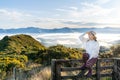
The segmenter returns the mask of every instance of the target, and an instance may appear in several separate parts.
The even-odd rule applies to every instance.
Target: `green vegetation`
[[[57,46],[52,46],[48,48],[46,53],[42,55],[43,64],[44,63],[46,63],[50,64],[52,58],[53,59],[80,59],[82,56],[82,49],[80,50],[81,49],[69,48],[62,45],[55,45]],[[44,62],[44,61],[45,61],[46,62]]]
[[[112,50],[110,50],[108,51],[100,52],[100,58],[109,58],[113,57],[113,53]]]
[[[3,79],[5,79],[3,78],[7,75],[11,75],[10,74],[12,71],[14,67],[20,68],[24,69],[26,66],[26,62],[28,61],[27,56],[23,55],[0,55],[0,78]]]
[[[100,57],[103,58],[109,58],[116,57],[120,57],[120,44],[115,45],[111,46],[109,50],[108,49],[103,51],[100,51]]]
[[[112,52],[114,55],[114,57],[120,57],[120,44],[118,44],[111,47]]]

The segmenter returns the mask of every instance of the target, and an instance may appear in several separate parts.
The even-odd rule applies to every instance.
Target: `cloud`
[[[65,21],[67,22],[63,22],[61,23],[73,25],[84,26],[93,26],[100,25],[102,24],[96,23],[91,23],[93,22],[89,23],[81,22],[69,21]]]
[[[33,22],[37,23],[41,23],[54,22],[59,22],[64,21],[64,19],[60,19],[48,18],[38,18],[31,21],[33,21]]]
[[[95,17],[98,16],[105,16],[109,14],[113,9],[109,9],[101,7],[101,6],[90,3],[82,3],[82,5],[83,7],[81,12],[79,12],[81,16],[85,16],[89,17],[90,16],[94,18],[95,15]]]
[[[113,17],[114,16],[110,14],[113,14],[115,10],[113,9],[115,8],[110,8],[102,6],[104,5],[95,4],[98,2],[101,4],[104,4],[109,2],[111,0],[106,0],[102,3],[102,2],[99,1],[101,0],[98,0],[95,2],[90,3],[86,2],[81,2],[79,6],[75,5],[77,6],[72,6],[57,8],[55,14],[57,14],[56,19],[52,19],[52,16],[51,19],[49,21],[44,19],[41,21],[42,20],[38,20],[35,22],[41,24],[42,22],[46,23],[44,22],[48,23],[47,22],[52,24],[56,23],[54,24],[58,24],[62,23],[62,25],[67,26],[65,25],[69,26],[73,26],[74,25],[78,27],[81,25],[82,26],[101,26],[111,24],[115,24],[111,22],[116,22],[114,21],[115,20],[117,19],[119,20],[119,18],[116,18],[112,19]],[[62,19],[64,20],[59,20]]]
[[[30,17],[31,15],[30,14],[26,14],[22,12],[19,12],[14,10],[0,9],[0,16],[1,14],[2,18],[5,18],[9,20],[20,21],[24,19],[22,18]]]
[[[13,10],[7,9],[0,9],[0,23],[1,21],[0,26],[2,28],[16,28],[20,27],[33,26],[32,24],[33,23],[29,21],[32,20],[34,17],[32,15],[22,11]]]
[[[105,4],[111,1],[112,0],[96,0],[96,2],[94,3],[101,4]]]
[[[120,24],[107,23],[103,23],[89,22],[84,22],[70,21],[61,21],[61,23],[71,25],[78,27],[107,27],[105,26],[109,27],[107,26],[112,27],[120,27]]]
[[[76,20],[76,21],[80,22],[84,22],[89,23],[87,22],[99,23],[103,23],[101,22],[106,23],[108,22],[109,23],[108,21],[112,22],[110,20],[111,13],[114,11],[114,8],[104,8],[104,7],[97,4],[85,2],[82,2],[80,6],[78,7],[79,6],[70,7],[66,8],[58,9],[61,16],[61,17],[65,17],[63,18],[68,19],[72,21]]]
[[[78,7],[68,7],[72,10],[78,10]]]
[[[119,10],[120,6],[118,5],[113,5],[112,3],[108,5],[112,0],[105,0],[103,1],[99,0],[95,0],[97,1],[92,2],[94,1],[88,2],[90,1],[77,1],[80,2],[79,5],[75,4],[76,5],[69,4],[69,6],[63,4],[61,7],[55,7],[58,8],[54,10],[46,9],[49,11],[43,10],[45,11],[41,10],[35,11],[37,10],[32,11],[32,10],[27,12],[15,10],[7,9],[0,9],[0,25],[3,26],[5,26],[4,25],[9,27],[10,26],[14,26],[18,27],[25,26],[37,26],[49,28],[64,27],[83,27],[104,26],[111,26],[109,25],[115,26],[113,25],[119,26],[120,16],[120,12]],[[118,1],[117,3],[119,3]]]
[[[60,9],[55,9],[58,11],[68,11],[66,9],[58,8]]]
[[[91,17],[95,18],[97,16],[106,16],[111,13],[112,10],[113,12],[113,7],[112,9],[110,8],[111,9],[104,8],[98,5],[92,3],[88,3],[84,2],[85,3],[81,3],[81,8],[77,7],[71,7],[62,9],[64,8],[60,9],[62,8],[58,9],[55,10],[57,10],[66,13],[63,15],[68,16],[72,18],[74,17],[75,18],[82,18],[89,17],[87,18]]]

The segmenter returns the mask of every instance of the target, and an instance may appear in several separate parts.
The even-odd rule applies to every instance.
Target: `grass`
[[[29,80],[50,80],[51,78],[51,68],[50,67],[46,67],[43,69],[38,73],[32,76]]]

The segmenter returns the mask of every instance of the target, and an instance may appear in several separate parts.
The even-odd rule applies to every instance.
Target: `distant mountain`
[[[67,28],[69,27],[59,28],[48,29],[33,27],[26,27],[28,28],[24,28],[10,29],[0,29],[0,33],[68,33],[77,32],[81,32],[92,31],[90,30],[95,31],[98,33],[120,33],[120,28],[112,28],[108,27],[102,28]]]

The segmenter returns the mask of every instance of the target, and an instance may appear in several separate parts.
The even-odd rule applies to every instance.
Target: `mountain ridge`
[[[8,29],[0,29],[0,33],[68,33],[77,32],[81,32],[92,31],[90,30],[100,33],[120,33],[120,28],[107,27],[101,28],[93,28],[95,27],[89,28],[71,28],[67,27],[59,28],[48,29],[35,27],[27,27],[25,28],[20,28],[12,29],[14,28]]]

